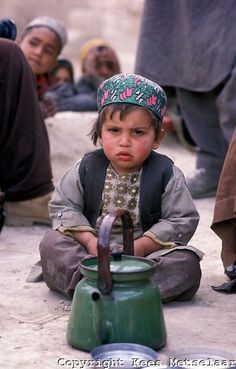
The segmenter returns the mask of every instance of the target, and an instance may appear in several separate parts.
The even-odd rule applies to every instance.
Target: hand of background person
[[[57,111],[56,106],[56,104],[52,98],[46,97],[48,98],[44,98],[41,102],[40,100],[40,105],[42,113],[43,113],[43,117],[46,118],[51,117],[55,115]]]

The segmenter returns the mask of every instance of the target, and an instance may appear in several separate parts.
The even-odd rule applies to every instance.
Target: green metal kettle
[[[159,289],[149,280],[156,266],[154,261],[139,257],[134,257],[133,230],[132,219],[129,212],[118,208],[112,213],[105,216],[100,228],[98,238],[98,257],[85,258],[80,262],[80,266],[83,278],[77,285],[74,293],[67,330],[67,340],[71,346],[84,351],[90,351],[101,345],[111,343],[132,343],[141,344],[157,350],[163,347],[166,342],[166,330]],[[118,217],[122,217],[124,253],[110,254],[109,242],[113,223]]]

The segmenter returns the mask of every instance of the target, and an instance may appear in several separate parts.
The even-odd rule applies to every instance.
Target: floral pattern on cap
[[[166,109],[166,104],[167,100],[166,95],[162,88],[157,84],[152,81],[145,78],[139,75],[131,74],[118,74],[104,81],[99,87],[97,95],[98,111],[100,112],[102,108],[108,105],[115,103],[127,103],[132,104],[149,109],[155,114],[157,115],[160,120],[162,120]]]

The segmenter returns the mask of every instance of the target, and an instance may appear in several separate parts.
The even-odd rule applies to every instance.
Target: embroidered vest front
[[[150,155],[143,164],[140,186],[140,204],[139,206],[140,224],[144,233],[146,231],[161,218],[161,197],[165,190],[165,188],[173,173],[173,162],[167,156],[152,151]],[[102,149],[101,149],[85,154],[80,164],[79,171],[80,178],[84,191],[84,197],[85,205],[84,214],[90,223],[92,227],[95,227],[96,221],[100,213],[102,204],[102,195],[106,173],[109,162]]]

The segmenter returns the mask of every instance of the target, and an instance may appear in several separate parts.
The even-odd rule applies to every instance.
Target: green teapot
[[[98,256],[84,259],[79,263],[83,278],[76,286],[73,298],[67,330],[67,340],[70,345],[83,351],[90,351],[101,345],[111,343],[135,343],[150,347],[156,350],[162,348],[166,342],[166,330],[159,289],[149,280],[156,267],[155,262],[141,257],[134,257],[133,228],[132,218],[127,210],[117,209],[112,213],[105,216],[100,228],[98,238]],[[109,242],[113,223],[119,216],[122,220],[124,253],[110,254]]]

